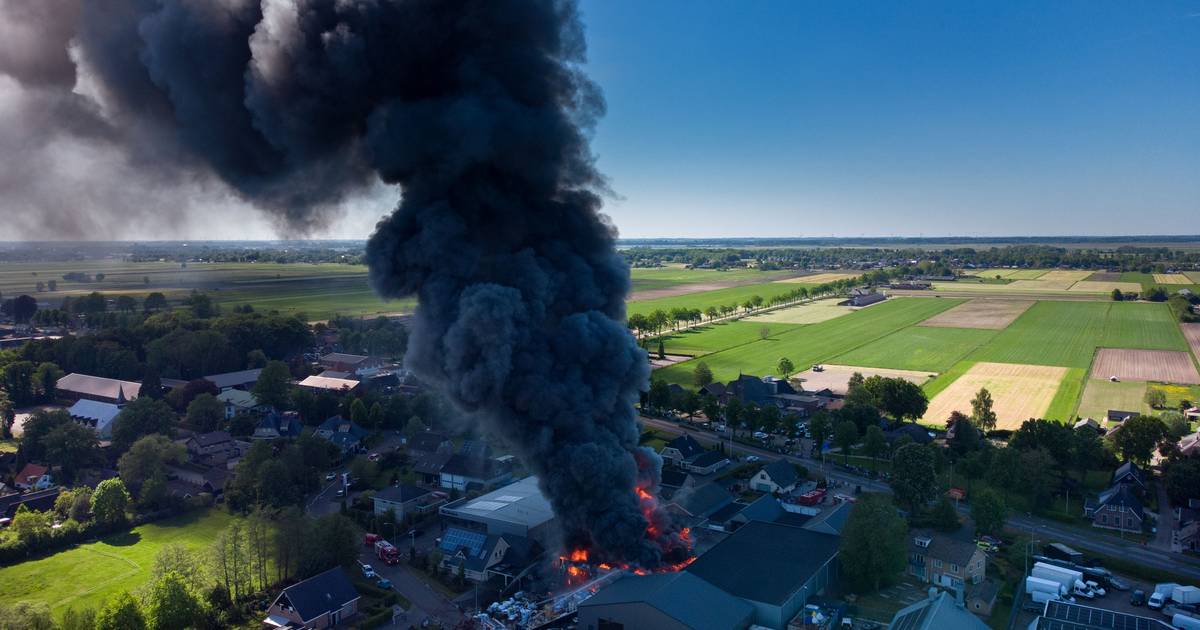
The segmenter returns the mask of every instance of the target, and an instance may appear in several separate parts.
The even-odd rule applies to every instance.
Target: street
[[[1030,534],[1043,542],[1062,542],[1082,550],[1114,557],[1124,558],[1150,566],[1167,570],[1195,579],[1200,579],[1200,559],[1131,541],[1121,541],[1099,531],[1094,534],[1054,521],[1034,516],[1013,514],[1007,521],[1007,527]],[[773,459],[782,458],[822,473],[828,479],[846,483],[851,486],[861,486],[864,491],[891,492],[886,483],[871,480],[842,470],[831,464],[778,453],[733,442],[733,452],[739,454],[751,454]],[[647,426],[675,434],[687,433],[704,445],[712,445],[719,441],[728,443],[727,439],[709,432],[688,429],[670,421],[641,416],[640,420]],[[969,507],[965,504],[959,507],[961,513],[969,513]]]

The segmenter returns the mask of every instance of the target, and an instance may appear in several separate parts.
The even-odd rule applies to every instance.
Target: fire
[[[588,553],[586,549],[577,549],[572,551],[568,559],[572,562],[587,562],[588,558]]]
[[[645,489],[646,488],[638,487],[637,486],[636,491],[640,499],[644,501],[653,501],[656,503],[654,496]]]

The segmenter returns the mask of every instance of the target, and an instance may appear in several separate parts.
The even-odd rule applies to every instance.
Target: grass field
[[[631,269],[632,291],[668,288],[681,285],[715,282],[771,281],[795,275],[794,271],[782,271],[766,272],[755,269],[714,270],[710,269],[689,269],[681,265],[671,265],[663,267]]]
[[[648,313],[658,309],[669,310],[676,307],[703,310],[710,306],[717,306],[739,304],[756,295],[768,300],[773,296],[786,294],[805,284],[778,282],[764,282],[766,283],[753,284],[655,299],[630,302],[627,308],[629,314],[640,313]]]
[[[106,598],[116,592],[137,589],[147,578],[157,551],[167,543],[181,543],[195,549],[205,549],[233,517],[221,510],[212,509],[138,527],[129,532],[72,548],[49,556],[0,569],[0,602],[39,601],[46,602],[57,616],[69,608],[100,607]]]
[[[1044,415],[1044,419],[1053,419],[1066,422],[1074,421],[1076,407],[1084,387],[1087,371],[1081,368],[1068,368],[1053,399]]]
[[[1046,270],[1032,269],[1034,270],[1022,269],[1013,269],[993,268],[975,272],[975,275],[986,278],[996,278],[998,275],[1000,278],[1016,280],[1027,279],[1035,279],[1048,272]]]
[[[1010,325],[968,357],[972,361],[983,361],[1088,368],[1098,347],[1176,350],[1186,350],[1187,346],[1177,325],[1171,323],[1171,316],[1165,304],[1039,301]]]
[[[1102,421],[1106,418],[1108,410],[1116,410],[1142,412],[1151,411],[1144,401],[1147,383],[1143,382],[1111,382],[1106,379],[1091,378],[1087,380],[1075,414],[1080,417],[1088,417]]]
[[[771,339],[757,341],[707,355],[704,360],[713,372],[716,380],[731,380],[739,373],[765,375],[774,373],[780,357],[788,357],[800,371],[805,370],[814,363],[826,361],[928,318],[937,313],[959,304],[963,300],[920,298],[894,298],[887,301],[842,317],[813,325],[801,326]],[[657,371],[655,377],[690,387],[694,361],[687,361]]]
[[[761,340],[764,329],[769,330],[769,338],[776,338],[780,335],[796,329],[796,325],[779,323],[757,322],[739,320],[718,323],[682,331],[662,337],[666,353],[698,356]],[[652,351],[657,350],[657,340],[650,340],[648,348]]]
[[[832,298],[775,310],[762,314],[749,317],[746,321],[793,324],[812,324],[830,320],[851,313],[854,309],[838,305],[840,298]]]
[[[830,359],[831,362],[847,365],[855,365],[935,372],[944,372],[963,357],[991,339],[997,332],[990,330],[913,326],[893,333],[875,341]]]
[[[994,410],[998,416],[997,429],[1015,429],[1026,419],[1046,417],[1063,380],[1069,374],[1066,368],[1035,365],[1019,365],[981,362],[974,365],[961,376],[931,399],[923,422],[942,425],[954,410],[969,414],[971,410],[970,402],[981,388],[987,388],[994,399]]]

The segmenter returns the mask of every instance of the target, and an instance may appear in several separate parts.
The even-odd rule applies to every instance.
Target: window
[[[958,568],[957,564],[951,562],[950,567],[950,571],[953,572],[957,572]]]
[[[1099,519],[1101,524],[1107,524],[1107,515],[1103,514],[1101,514]]]
[[[943,565],[942,560],[938,559],[934,559],[934,566],[937,568],[941,568]]]

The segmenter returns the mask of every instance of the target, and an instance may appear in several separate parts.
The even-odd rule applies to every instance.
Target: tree
[[[163,387],[159,373],[155,368],[149,366],[145,373],[140,387],[138,393],[138,398],[147,398],[159,400],[163,398]]]
[[[776,368],[778,373],[786,380],[791,377],[789,376],[795,372],[795,367],[791,360],[786,357],[780,358]]]
[[[20,505],[15,514],[9,528],[19,541],[28,544],[35,544],[49,537],[52,520],[52,511],[41,512],[28,509],[26,505]]]
[[[74,608],[69,608],[63,612],[62,618],[58,626],[59,630],[94,630],[96,627],[96,610],[89,608],[76,609]],[[4,616],[0,614],[0,619]]]
[[[291,386],[291,373],[286,363],[279,361],[269,361],[262,370],[252,390],[255,397],[259,404],[266,405],[279,409],[284,409],[288,404]]]
[[[152,292],[147,295],[143,302],[143,310],[148,313],[167,309],[168,303],[163,293],[159,292]]]
[[[37,311],[38,308],[36,299],[28,295],[21,295],[14,299],[11,313],[16,323],[28,323]]]
[[[364,427],[368,425],[368,410],[365,404],[361,398],[355,398],[350,406],[350,420],[355,424]]]
[[[875,591],[898,578],[907,563],[907,525],[885,495],[867,494],[859,498],[849,515],[843,530],[839,554],[840,567],[855,589]]]
[[[51,401],[55,396],[57,382],[65,375],[64,371],[57,365],[51,362],[44,362],[39,364],[32,377],[32,385],[36,396],[45,402]]]
[[[1167,492],[1172,502],[1178,505],[1186,505],[1189,500],[1195,498],[1196,489],[1200,487],[1200,456],[1192,456],[1188,457],[1176,456],[1167,459],[1163,467],[1163,481]]]
[[[220,401],[208,393],[202,393],[195,397],[188,406],[186,414],[187,421],[199,432],[211,432],[217,429],[224,418],[224,408]]]
[[[712,383],[714,378],[711,370],[704,361],[698,362],[693,371],[693,382],[696,387],[702,388]]]
[[[9,440],[12,436],[12,426],[15,420],[15,408],[6,391],[0,388],[0,438]]]
[[[657,356],[660,360],[666,358],[664,341],[660,338],[658,342],[657,352]]]
[[[943,531],[954,531],[960,528],[961,525],[956,508],[949,498],[943,495],[936,503],[931,516],[934,527]]]
[[[762,326],[759,330],[760,339],[764,340],[769,339],[771,335],[771,331],[769,326]]]
[[[104,480],[98,485],[91,498],[91,510],[96,520],[101,523],[112,524],[124,521],[126,510],[130,501],[129,494],[124,483],[118,478]]]
[[[648,396],[648,401],[651,407],[659,411],[667,410],[671,404],[671,392],[666,382],[660,379],[652,379],[650,385]]]
[[[1105,459],[1106,451],[1100,437],[1097,432],[1089,428],[1083,427],[1078,430],[1073,431],[1070,442],[1072,464],[1079,474],[1080,481],[1084,481],[1089,470],[1099,467]]]
[[[851,447],[856,443],[859,437],[858,428],[852,421],[841,421],[836,426],[834,432],[834,444],[842,451],[844,458],[844,463],[848,463],[848,459]]]
[[[1125,420],[1112,438],[1113,445],[1125,460],[1129,460],[1145,465],[1150,459],[1156,447],[1166,436],[1166,426],[1157,418],[1150,416],[1138,415]]]
[[[865,435],[863,449],[865,454],[872,458],[872,471],[877,470],[877,459],[886,451],[887,447],[886,438],[881,428],[877,424],[867,428]]]
[[[1052,492],[1058,485],[1055,478],[1055,460],[1048,450],[1041,448],[1022,452],[1019,457],[1017,470],[1010,471],[1028,499],[1034,511],[1040,511],[1048,502]]]
[[[20,406],[36,403],[36,392],[34,386],[33,378],[36,368],[31,361],[15,361],[0,368],[0,388],[6,390],[13,404]]]
[[[404,431],[406,437],[411,441],[417,435],[428,430],[427,425],[417,416],[411,416],[406,425]]]
[[[93,492],[90,487],[85,486],[74,489],[71,493],[72,497],[72,502],[67,513],[67,517],[81,523],[87,521],[90,515],[91,503]]]
[[[152,434],[139,439],[118,459],[118,469],[121,480],[136,490],[155,474],[164,472],[166,465],[179,463],[184,461],[186,454],[184,446],[179,444],[160,434]]]
[[[809,424],[809,432],[815,445],[815,448],[818,454],[823,451],[823,443],[833,434],[833,423],[830,414],[824,411],[818,411],[813,417]]]
[[[137,306],[137,302],[135,298],[127,295],[121,295],[116,298],[115,306],[118,311],[130,313],[136,310]]]
[[[97,614],[95,621],[97,630],[147,630],[146,621],[137,602],[129,592],[123,591],[109,598]]]
[[[1144,400],[1152,409],[1163,409],[1166,405],[1166,393],[1160,389],[1154,387],[1150,387],[1145,391]]]
[[[114,419],[112,432],[113,442],[122,450],[126,449],[138,439],[144,436],[157,433],[171,437],[174,432],[175,413],[165,402],[151,398],[139,398],[124,406]]]
[[[193,626],[202,613],[201,605],[183,577],[176,572],[168,572],[157,579],[151,586],[145,597],[147,612],[148,627],[155,630],[171,630]]]
[[[971,517],[974,522],[976,535],[999,535],[1003,530],[1008,511],[1003,497],[993,489],[984,488],[971,495]]]
[[[47,460],[60,467],[66,479],[74,479],[74,474],[81,468],[86,467],[102,459],[99,449],[98,439],[94,431],[74,422],[64,422],[52,429],[42,440]]]
[[[1114,288],[1111,294],[1112,301],[1124,301],[1124,296],[1122,292],[1119,288]]]
[[[997,422],[997,417],[993,409],[993,399],[989,391],[985,388],[981,388],[974,399],[971,401],[972,409],[971,419],[975,425],[985,432],[994,430]]]
[[[936,473],[933,454],[930,448],[916,444],[909,444],[897,449],[892,459],[892,488],[897,500],[904,505],[914,514],[937,496]]]
[[[9,604],[0,604],[0,630],[56,630],[56,626],[48,604],[42,602],[20,601]],[[61,630],[68,630],[64,624]]]

